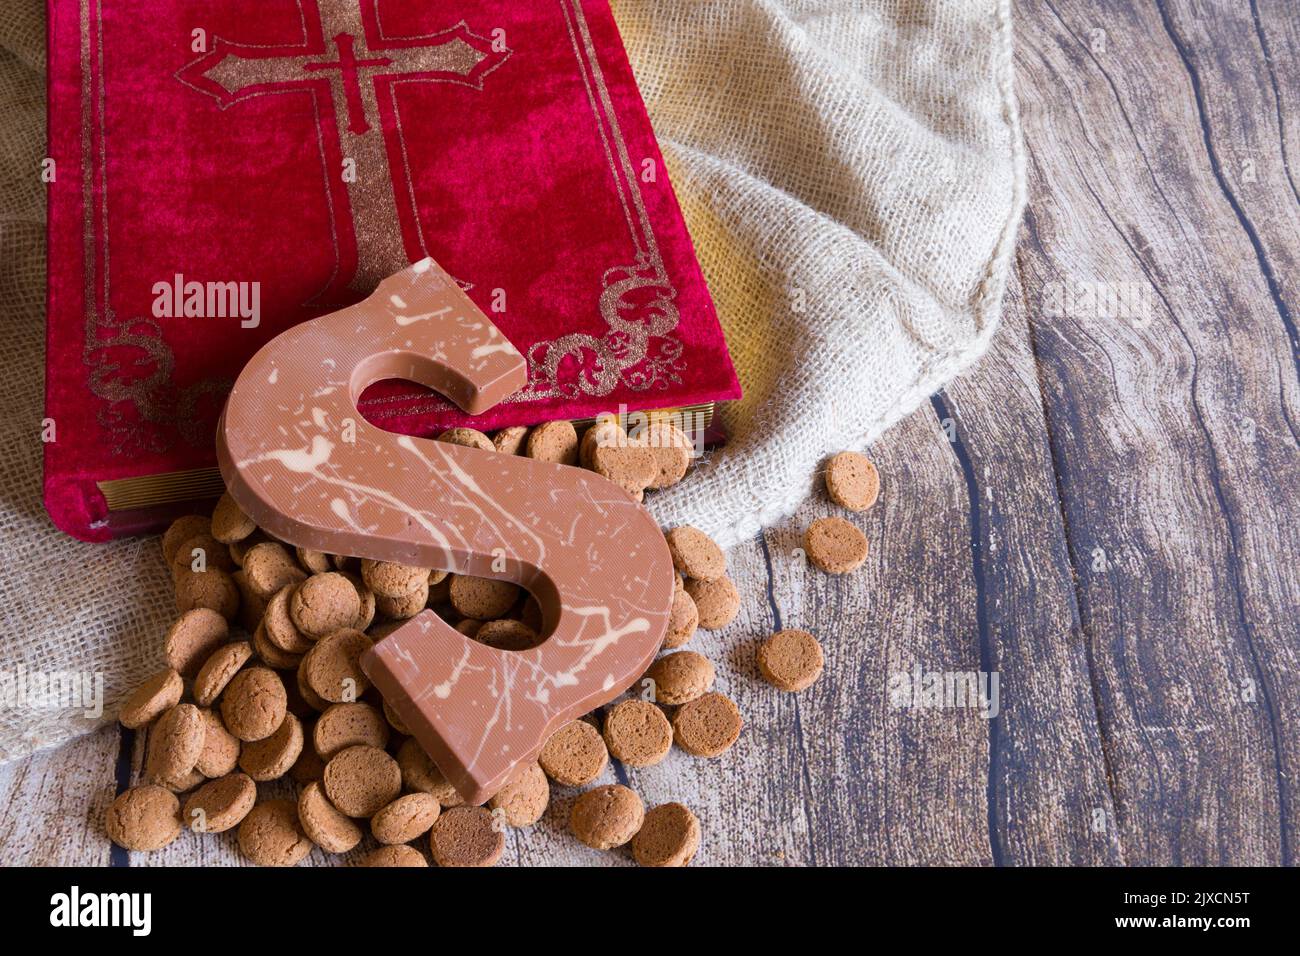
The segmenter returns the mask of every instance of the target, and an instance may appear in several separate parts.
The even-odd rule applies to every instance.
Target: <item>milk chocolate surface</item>
[[[230,396],[218,431],[217,450],[222,473],[238,505],[267,532],[300,547],[513,581],[534,593],[543,610],[545,642],[524,652],[498,650],[474,642],[426,610],[367,652],[362,667],[467,802],[481,803],[506,781],[519,764],[533,759],[554,729],[620,694],[650,665],[666,630],[674,588],[669,550],[652,517],[620,488],[590,471],[386,432],[364,421],[355,404],[365,387],[384,378],[406,378],[440,391],[470,413],[480,413],[525,384],[526,366],[521,355],[433,260],[425,260],[383,282],[372,296],[355,306],[292,328],[268,344],[244,368]]]

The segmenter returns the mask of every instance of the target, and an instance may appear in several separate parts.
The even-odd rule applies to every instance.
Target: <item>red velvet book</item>
[[[460,423],[486,429],[628,409],[700,406],[740,394],[707,288],[607,2],[592,0],[49,0],[49,246],[47,368],[46,504],[55,524],[81,539],[100,540],[151,528],[220,488],[213,465],[215,424],[228,388],[248,357],[284,328],[359,301],[386,275],[429,255],[450,272],[529,360],[529,385],[510,400],[472,421],[443,399],[408,383],[382,382],[362,396],[362,414],[389,430],[426,435]]]

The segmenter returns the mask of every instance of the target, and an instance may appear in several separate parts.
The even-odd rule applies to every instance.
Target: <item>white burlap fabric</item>
[[[727,334],[746,397],[723,412],[732,442],[680,486],[655,498],[653,508],[663,524],[694,523],[729,546],[791,512],[812,488],[819,464],[829,452],[864,446],[981,355],[994,331],[1023,197],[1023,164],[1012,80],[1009,0],[615,0],[614,7]],[[102,717],[28,700],[0,700],[0,759],[11,759],[97,726],[143,676],[159,667],[161,637],[175,610],[155,538],[97,546],[76,543],[52,528],[40,504],[44,264],[44,194],[38,173],[44,148],[44,0],[7,0],[0,9],[0,300],[5,311],[0,429],[1,678],[71,671],[103,674],[107,711]]]

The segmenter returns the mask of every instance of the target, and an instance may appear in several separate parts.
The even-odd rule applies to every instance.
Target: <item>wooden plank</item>
[[[0,864],[11,866],[107,866],[110,861],[110,844],[103,832],[102,817],[115,795],[115,770],[118,754],[117,728],[108,727],[81,737],[57,749],[44,751],[0,767]]]
[[[1089,647],[1122,844],[1129,861],[1178,864],[1285,862],[1293,856],[1287,808],[1295,806],[1295,744],[1287,728],[1300,690],[1284,678],[1291,661],[1298,583],[1294,564],[1299,472],[1293,430],[1298,394],[1290,344],[1254,245],[1215,176],[1197,118],[1199,97],[1227,94],[1193,82],[1171,32],[1175,21],[1205,13],[1184,5],[1055,3],[1022,6],[1019,56],[1034,199],[1018,260],[1029,308],[1072,559],[1080,580],[1080,619]],[[1134,287],[1141,296],[1128,317],[1073,292],[1125,292]],[[1230,62],[1254,40],[1245,32],[1216,36],[1206,54]],[[1244,65],[1233,68],[1237,84],[1250,83]]]
[[[1087,650],[1081,636],[1070,560],[1021,289],[1014,278],[1007,297],[1003,325],[985,361],[972,373],[955,381],[935,403],[966,480],[966,497],[974,522],[970,548],[976,575],[977,624],[984,669],[999,675],[1000,711],[991,728],[989,810],[999,863],[1018,865],[1112,865],[1123,862],[1094,699]]]

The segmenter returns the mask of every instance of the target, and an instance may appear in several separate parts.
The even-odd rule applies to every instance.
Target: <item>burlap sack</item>
[[[1023,197],[1023,163],[1013,90],[1009,0],[615,0],[614,7],[719,310],[746,396],[723,412],[732,442],[678,488],[655,497],[653,509],[664,524],[692,523],[730,545],[793,511],[810,489],[826,453],[864,446],[982,354],[994,330]],[[4,629],[0,666],[0,759],[12,759],[97,726],[142,677],[160,666],[160,639],[175,609],[156,539],[84,546],[60,534],[45,517],[40,500],[44,263],[44,191],[39,175],[44,146],[44,0],[7,0],[0,8],[0,292],[7,334],[1,342],[0,415],[0,617]],[[38,693],[13,700],[13,689],[39,692],[43,675],[102,675],[106,713],[46,706]]]

